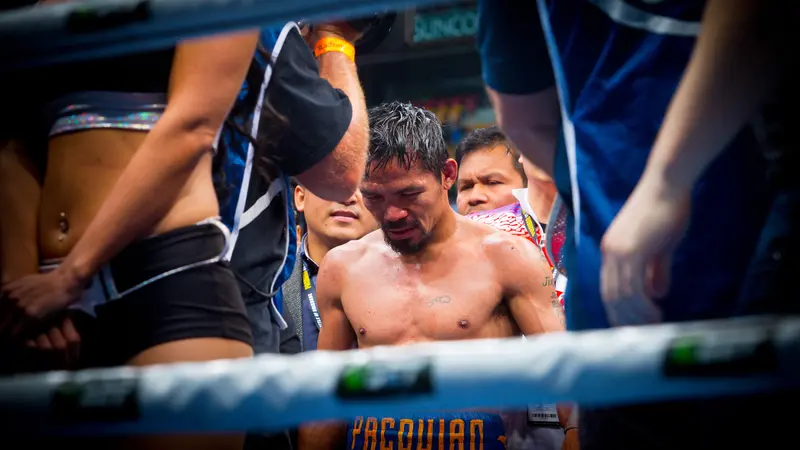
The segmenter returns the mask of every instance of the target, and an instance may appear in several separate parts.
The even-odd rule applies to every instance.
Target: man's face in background
[[[295,191],[295,206],[298,212],[303,213],[306,228],[308,233],[329,244],[330,248],[340,245],[349,241],[359,239],[370,232],[378,228],[377,222],[364,206],[363,199],[359,190],[355,193],[344,203],[331,202],[318,197],[302,186],[296,186]]]
[[[478,211],[490,210],[518,202],[511,192],[515,189],[525,188],[526,183],[517,161],[518,156],[505,145],[501,144],[491,147],[477,149],[463,156],[460,163],[457,181],[457,202],[458,212],[463,215]]]

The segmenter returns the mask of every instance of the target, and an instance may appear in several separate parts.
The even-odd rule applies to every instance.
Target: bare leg
[[[243,342],[216,338],[199,338],[171,342],[150,348],[137,355],[129,361],[127,365],[138,366],[143,366],[167,363],[205,361],[223,359],[248,358],[253,356],[252,348]],[[197,435],[176,435],[152,437],[129,437],[120,442],[116,448],[125,449],[151,449],[226,450],[242,450],[245,436],[241,433],[224,435],[205,434]]]

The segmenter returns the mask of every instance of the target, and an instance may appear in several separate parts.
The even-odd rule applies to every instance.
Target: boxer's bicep
[[[560,304],[555,294],[553,278],[548,263],[541,256],[541,252],[535,245],[523,239],[510,236],[503,242],[499,242],[495,247],[493,256],[504,292],[504,297],[513,318],[523,334],[528,335],[554,331],[563,331],[564,327]]]
[[[322,350],[351,350],[357,341],[349,321],[345,313],[342,302],[341,275],[340,263],[335,256],[331,257],[326,256],[320,266],[316,284],[318,305],[320,310],[322,325],[319,335],[317,349]]]

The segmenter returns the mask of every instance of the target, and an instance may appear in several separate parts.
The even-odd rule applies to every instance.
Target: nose
[[[357,190],[357,191],[344,202],[343,205],[347,206],[351,206],[357,204],[359,201],[361,197],[360,191]]]
[[[489,199],[487,195],[486,190],[481,184],[476,184],[470,191],[467,201],[470,206],[476,206],[487,203]]]
[[[389,206],[386,210],[384,214],[384,221],[389,222],[395,222],[400,221],[404,219],[408,216],[408,212],[404,209],[393,206]]]

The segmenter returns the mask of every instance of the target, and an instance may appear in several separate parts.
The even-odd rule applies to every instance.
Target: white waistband
[[[106,296],[102,288],[102,282],[96,273],[92,278],[90,285],[82,293],[80,299],[73,303],[67,308],[81,310],[94,317],[95,315],[95,307],[102,304],[106,303]],[[51,259],[43,261],[39,268],[39,273],[46,273],[54,270],[60,265],[61,259]]]
[[[230,238],[230,232],[218,217],[205,219],[195,224],[196,226],[210,224],[217,226],[225,237],[225,245],[220,254],[214,257],[172,269],[148,279],[122,292],[118,292],[109,264],[104,264],[101,268],[92,278],[89,287],[85,289],[79,300],[72,304],[69,308],[82,310],[95,317],[95,307],[121,298],[152,283],[174,274],[198,267],[219,262],[226,253]],[[54,270],[63,262],[62,258],[44,260],[40,263],[39,272],[44,273]]]

